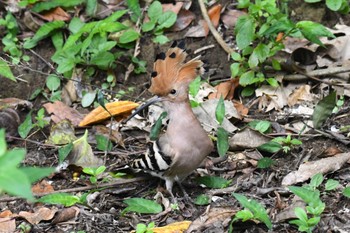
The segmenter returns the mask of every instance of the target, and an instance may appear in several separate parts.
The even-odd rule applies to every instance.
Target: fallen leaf
[[[69,120],[63,120],[51,126],[50,135],[46,142],[46,143],[56,145],[64,145],[72,142],[76,139],[74,127]]]
[[[57,213],[55,217],[52,221],[52,224],[56,224],[68,221],[69,220],[76,218],[80,212],[80,209],[77,207],[76,207],[72,206],[74,207],[65,208]]]
[[[237,112],[242,116],[247,116],[247,115],[249,111],[249,109],[242,103],[236,100],[232,100],[235,108],[236,108]]]
[[[242,130],[238,132],[233,136],[229,139],[229,145],[231,150],[236,150],[249,149],[256,148],[261,145],[270,141],[270,138],[248,127],[247,127]]]
[[[4,99],[0,99],[0,110],[5,108],[22,109],[32,109],[33,105],[32,103],[26,100],[24,100],[16,98],[6,98]]]
[[[56,207],[52,207],[52,209],[50,209],[45,207],[41,207],[33,212],[31,212],[23,211],[19,212],[18,216],[25,218],[29,223],[37,225],[35,224],[37,224],[44,220],[51,220],[54,216],[57,211]]]
[[[10,217],[0,217],[0,226],[1,232],[15,232],[16,228],[16,223],[14,218]]]
[[[43,181],[39,182],[32,187],[32,192],[37,195],[40,194],[47,193],[55,191],[54,190],[53,186],[47,181],[45,180],[41,180]]]
[[[223,14],[221,18],[222,22],[229,28],[233,28],[236,24],[237,21],[240,16],[248,14],[244,12],[239,10],[233,9],[227,9]]]
[[[175,12],[173,13],[178,14],[182,7],[184,3],[180,1],[177,1],[176,4],[168,3],[170,4],[162,4],[162,6],[163,12],[170,11]]]
[[[216,86],[215,85],[216,92],[209,94],[208,99],[216,98],[220,98],[220,96],[223,96],[224,99],[231,100],[233,99],[235,88],[239,86],[239,79],[231,79],[225,82],[222,82]]]
[[[79,126],[83,127],[88,125],[95,124],[110,118],[110,114],[113,116],[118,116],[122,118],[125,116],[130,114],[132,110],[139,106],[137,103],[129,101],[118,101],[116,102],[108,103],[105,105],[106,109],[110,112],[108,112],[101,106],[98,107],[92,111],[87,115],[85,117],[80,123]]]
[[[65,12],[61,7],[57,7],[51,10],[48,11],[38,16],[45,20],[50,22],[56,20],[69,21],[71,19],[70,15]]]
[[[74,165],[82,167],[98,167],[102,165],[103,165],[103,160],[95,156],[90,145],[89,144],[87,140],[88,135],[88,131],[86,130],[84,135],[80,138],[73,142],[73,148],[69,155],[67,157],[67,162],[68,160],[70,165]]]
[[[262,85],[262,86],[256,89],[255,92],[256,96],[259,97],[259,109],[263,110],[264,109],[266,113],[274,109],[279,110],[280,110],[285,106],[287,105],[287,98],[290,94],[289,91],[280,86],[276,87],[274,87],[266,85]]]
[[[223,229],[228,226],[228,225],[231,221],[232,216],[236,214],[237,211],[230,207],[213,207],[215,208],[210,208],[208,212],[200,216],[194,221],[193,222],[188,229],[188,232],[199,232],[210,227],[216,226],[215,227],[215,229],[219,228],[219,226]]]
[[[177,19],[175,23],[170,29],[170,30],[175,32],[180,31],[188,27],[195,18],[195,14],[194,13],[190,11],[185,9],[181,9],[179,13],[178,14]]]
[[[183,221],[181,222],[175,222],[162,227],[156,227],[152,228],[152,232],[155,233],[182,233],[186,231],[192,222],[190,221]],[[130,232],[133,233],[137,232],[134,230]]]
[[[81,121],[83,117],[82,116],[77,110],[70,107],[64,104],[64,103],[60,101],[56,101],[53,103],[47,103],[43,105],[46,110],[49,114],[54,114],[50,116],[53,122],[58,123],[65,119],[70,121],[74,126],[78,126],[79,122]]]
[[[339,170],[344,164],[350,160],[350,153],[342,153],[331,157],[325,158],[315,161],[308,162],[300,165],[299,169],[297,171],[293,171],[288,174],[283,178],[282,183],[283,186],[287,186],[292,185],[296,183],[302,182],[307,180],[316,174],[320,173],[324,174],[328,172],[333,172]]]
[[[186,32],[185,37],[205,37],[207,36],[209,32],[209,28],[207,22],[204,20],[199,20],[198,25],[192,27]],[[220,17],[220,14],[222,6],[220,4],[216,4],[218,5],[215,5],[208,10],[208,15],[212,23],[215,28],[218,26]]]
[[[95,131],[97,135],[102,135],[109,139],[113,142],[120,146],[124,147],[124,144],[122,136],[120,132],[119,131],[118,127],[113,127],[111,131],[111,135],[109,134],[110,128],[107,127],[103,125],[95,125],[97,126],[93,126],[93,130]]]
[[[289,96],[287,101],[289,106],[293,106],[296,104],[300,101],[311,101],[313,100],[312,96],[310,92],[311,86],[309,85],[303,85],[298,88]]]

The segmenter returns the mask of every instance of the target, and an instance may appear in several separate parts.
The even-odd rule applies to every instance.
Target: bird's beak
[[[133,111],[131,115],[126,119],[122,122],[125,123],[128,121],[144,109],[153,104],[158,102],[162,100],[162,98],[158,96],[155,96],[149,99],[143,104]]]

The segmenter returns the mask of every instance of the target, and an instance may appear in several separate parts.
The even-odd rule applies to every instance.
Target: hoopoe
[[[175,181],[183,189],[180,182],[194,171],[213,150],[213,144],[211,140],[192,111],[189,100],[188,91],[190,82],[203,72],[202,61],[195,58],[185,63],[187,54],[184,49],[184,42],[177,43],[176,40],[166,53],[161,53],[157,55],[154,65],[154,70],[151,75],[152,78],[149,90],[155,96],[148,101],[132,114],[129,119],[146,107],[160,101],[168,115],[169,121],[166,132],[150,145],[146,153],[133,161],[131,167],[136,170],[142,170],[147,173],[165,180],[166,188],[173,198],[172,188]]]

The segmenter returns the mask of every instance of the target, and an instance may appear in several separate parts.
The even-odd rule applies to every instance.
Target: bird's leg
[[[184,187],[180,181],[177,181],[177,183],[183,193],[184,197],[184,200],[189,203],[192,203],[192,199],[191,198],[186,191]]]
[[[172,190],[174,182],[172,179],[166,179],[165,182],[167,191],[168,191],[171,196],[172,200],[172,203],[177,203],[177,201],[173,193],[172,194]]]

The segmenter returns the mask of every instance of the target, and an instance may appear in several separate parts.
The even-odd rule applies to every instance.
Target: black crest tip
[[[177,47],[183,50],[185,50],[185,41],[184,40],[180,41],[177,45]]]
[[[168,56],[171,58],[175,58],[176,56],[175,52],[172,53]]]
[[[174,41],[171,45],[171,46],[169,47],[174,48],[177,46],[177,41]]]
[[[153,78],[157,76],[159,74],[155,71],[154,70],[151,74],[152,79]]]
[[[162,52],[157,55],[155,60],[161,59],[159,60],[165,60],[166,56],[167,55],[163,52]]]

